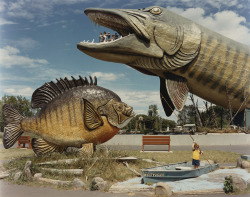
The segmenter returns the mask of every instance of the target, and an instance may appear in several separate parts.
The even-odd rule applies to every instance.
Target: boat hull
[[[198,169],[194,169],[191,162],[181,162],[183,163],[178,163],[161,166],[151,168],[143,169],[142,170],[143,179],[144,183],[150,183],[163,182],[176,181],[184,179],[193,178],[200,176],[203,174],[206,174],[218,168],[218,164],[205,164],[199,168]]]

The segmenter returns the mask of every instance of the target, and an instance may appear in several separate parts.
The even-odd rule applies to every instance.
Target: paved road
[[[62,190],[54,189],[46,187],[31,187],[23,185],[15,185],[7,183],[1,180],[0,183],[0,196],[3,197],[81,197],[83,196],[88,197],[92,196],[99,197],[128,197],[132,195],[130,194],[114,194],[102,192],[94,191],[74,190]],[[135,195],[133,196],[140,197],[146,197],[142,195],[137,194],[139,195]]]
[[[127,197],[132,195],[136,197],[145,197],[145,195],[139,194],[114,194],[102,192],[95,192],[79,190],[59,190],[46,187],[31,187],[23,185],[15,185],[7,183],[0,179],[0,197],[24,197],[28,196],[41,197],[47,196],[46,197],[74,197],[88,196],[103,197]],[[250,154],[250,145],[248,146],[208,146],[200,147],[204,150],[218,150],[234,152],[242,154]],[[109,148],[113,149],[126,150],[141,150],[141,146],[110,146]],[[172,151],[181,150],[189,150],[191,146],[172,146],[171,149]],[[202,197],[226,197],[229,195],[223,194],[213,194],[209,195],[202,195]],[[240,195],[230,195],[230,197],[250,197],[250,194]],[[190,197],[197,197],[197,195],[191,196],[193,195],[188,195]],[[183,194],[181,197],[187,196]],[[153,145],[151,149],[154,149]]]

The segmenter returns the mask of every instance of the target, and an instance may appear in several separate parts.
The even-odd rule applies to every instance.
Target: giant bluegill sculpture
[[[72,80],[64,79],[57,80],[57,83],[51,82],[45,84],[39,88],[33,93],[31,103],[33,108],[42,108],[37,116],[29,118],[23,116],[15,109],[9,105],[5,104],[2,109],[5,124],[4,131],[3,144],[6,149],[10,148],[24,131],[34,133],[41,136],[43,139],[32,139],[32,148],[36,154],[43,154],[56,151],[61,152],[67,147],[81,147],[82,144],[89,143],[98,144],[106,142],[110,139],[123,127],[129,122],[134,115],[133,108],[122,102],[119,96],[110,90],[97,86],[97,79],[90,78],[90,82],[85,78],[80,77],[77,81],[73,76]]]
[[[234,41],[197,24],[187,19],[158,6],[150,7],[136,10],[132,9],[99,9],[91,8],[85,10],[85,14],[95,23],[113,29],[122,35],[122,38],[111,42],[93,43],[82,42],[77,45],[78,49],[90,56],[101,60],[114,62],[123,63],[145,74],[159,76],[160,82],[161,99],[166,115],[170,116],[173,109],[181,110],[185,103],[189,91],[194,94],[204,99],[227,108],[230,104],[234,111],[240,111],[247,107],[250,108],[250,47]]]

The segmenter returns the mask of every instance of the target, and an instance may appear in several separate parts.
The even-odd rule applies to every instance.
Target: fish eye
[[[161,13],[162,12],[160,8],[156,7],[155,7],[151,9],[150,12],[151,13],[157,15]]]
[[[117,105],[115,105],[115,109],[119,112],[123,110],[123,106],[119,104]]]

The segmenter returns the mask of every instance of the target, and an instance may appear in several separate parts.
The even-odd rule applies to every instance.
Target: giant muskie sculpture
[[[132,9],[99,9],[91,8],[85,10],[85,14],[95,23],[112,29],[122,35],[120,39],[110,42],[95,43],[81,42],[77,45],[78,49],[87,54],[100,60],[123,63],[145,74],[159,76],[160,82],[161,99],[166,115],[171,115],[173,109],[181,110],[184,106],[188,91],[204,99],[221,106],[226,107],[231,106],[234,111],[242,110],[250,105],[249,92],[250,94],[250,47],[232,40],[210,30],[187,19],[158,6],[155,6],[136,10]]]

